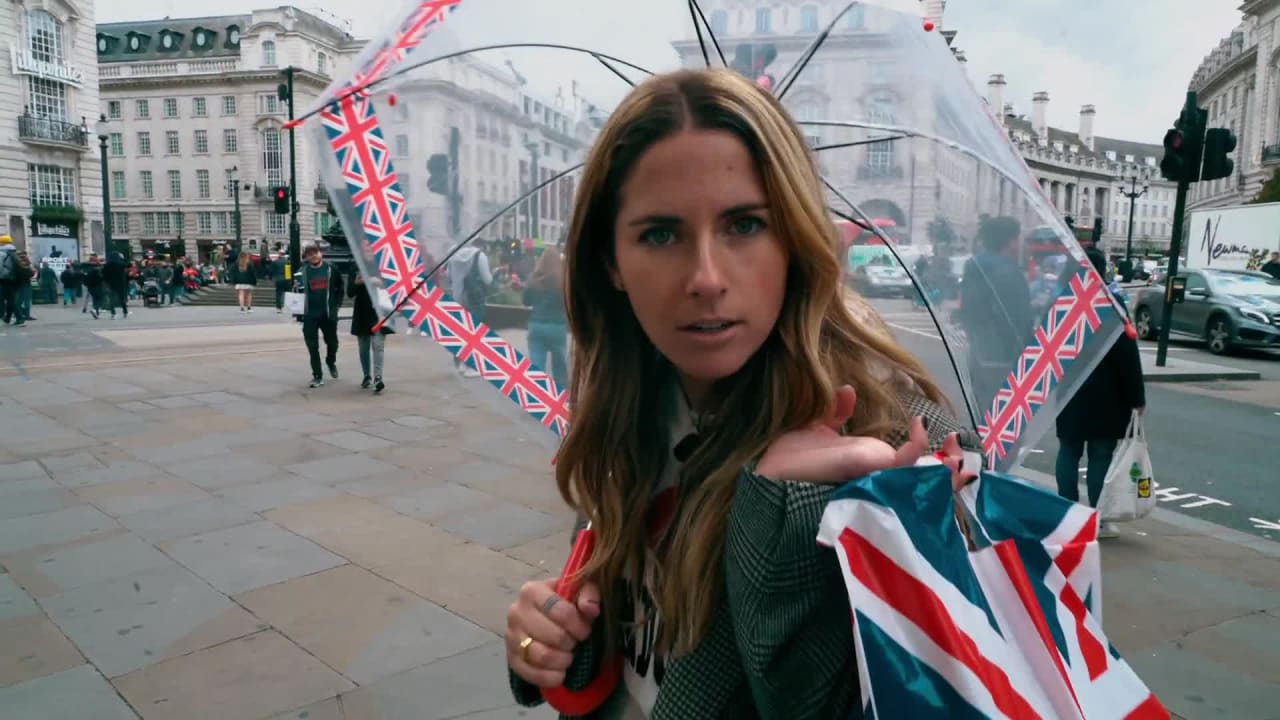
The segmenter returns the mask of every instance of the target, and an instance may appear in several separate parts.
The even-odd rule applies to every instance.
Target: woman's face
[[[787,253],[775,232],[763,183],[746,146],[728,131],[690,130],[661,141],[642,154],[621,189],[620,208],[614,225],[616,267],[610,269],[613,285],[626,294],[637,319],[650,340],[679,371],[687,393],[696,404],[712,383],[738,372],[766,340],[777,322],[786,289]]]

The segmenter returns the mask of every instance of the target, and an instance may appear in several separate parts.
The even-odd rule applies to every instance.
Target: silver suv
[[[1179,271],[1178,276],[1186,279],[1185,301],[1174,305],[1170,333],[1203,339],[1213,354],[1225,354],[1235,347],[1280,348],[1280,282],[1263,273],[1248,271],[1205,269]],[[1160,327],[1164,292],[1163,285],[1141,289],[1133,305],[1134,322],[1142,339],[1154,339]]]

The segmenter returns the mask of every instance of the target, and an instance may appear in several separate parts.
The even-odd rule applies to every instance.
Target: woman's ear
[[[611,282],[616,290],[625,293],[626,291],[621,275],[615,264],[610,263],[607,268]]]

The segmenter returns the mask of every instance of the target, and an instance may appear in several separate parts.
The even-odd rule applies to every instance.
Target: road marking
[[[1178,487],[1161,487],[1159,483],[1152,481],[1153,493],[1158,501],[1171,502],[1179,502],[1185,500],[1197,499],[1179,506],[1184,509],[1193,509],[1213,505],[1220,505],[1224,507],[1231,507],[1232,503],[1197,493],[1180,492]]]
[[[1271,530],[1280,531],[1280,522],[1274,522],[1250,517],[1250,521],[1254,524],[1256,529],[1265,530]]]
[[[942,338],[935,334],[926,332],[894,323],[886,321],[886,324],[893,328],[932,339],[937,340],[941,340]]]

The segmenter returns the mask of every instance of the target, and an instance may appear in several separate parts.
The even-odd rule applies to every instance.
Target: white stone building
[[[98,70],[94,53],[94,3],[90,0],[27,0],[0,3],[0,33],[11,61],[7,72],[0,75],[0,128],[0,233],[11,234],[17,246],[43,258],[55,248],[64,256],[72,256],[71,240],[82,258],[92,251],[102,251],[102,199],[98,141],[93,132],[99,113]]]
[[[1133,252],[1135,256],[1160,253],[1169,247],[1172,226],[1175,185],[1160,177],[1158,165],[1163,152],[1162,145],[1146,144],[1098,136],[1093,132],[1097,112],[1093,104],[1081,107],[1079,124],[1074,131],[1051,127],[1047,123],[1049,93],[1037,91],[1032,99],[1031,118],[1015,114],[1004,96],[1006,81],[1004,75],[993,75],[988,80],[987,101],[992,108],[1004,108],[998,116],[1052,204],[1064,216],[1072,216],[1077,228],[1092,228],[1095,218],[1103,219],[1103,244],[1111,255],[1124,254],[1129,235],[1129,200],[1122,192],[1140,192],[1145,184],[1149,190],[1134,201]],[[1138,178],[1136,187],[1128,178]]]
[[[109,165],[114,236],[127,239],[134,250],[203,257],[236,239],[234,177],[238,177],[241,246],[252,252],[288,242],[288,216],[274,214],[270,187],[289,184],[289,133],[282,129],[288,107],[277,96],[285,67],[294,66],[295,111],[303,112],[337,75],[342,75],[363,45],[335,23],[311,13],[286,6],[240,15],[111,23],[97,26],[97,53],[100,69],[104,111],[112,125]],[[327,193],[321,185],[312,143],[299,131],[297,139],[297,190],[302,241],[318,238],[328,226]]]
[[[501,217],[478,236],[487,240],[521,240],[535,237],[550,244],[560,241],[566,233],[577,174],[569,174],[504,214],[503,210],[536,184],[580,163],[594,135],[594,126],[586,121],[591,104],[571,92],[545,99],[532,93],[514,64],[501,65],[470,55],[445,60],[416,70],[395,86],[395,94],[404,100],[391,107],[384,105],[378,111],[419,241],[438,256],[456,240],[449,235],[445,196],[428,191],[428,159],[435,154],[448,154],[452,127],[459,129],[458,162],[459,193],[462,197],[460,226],[463,238],[500,213]],[[537,166],[536,183],[531,171]]]

